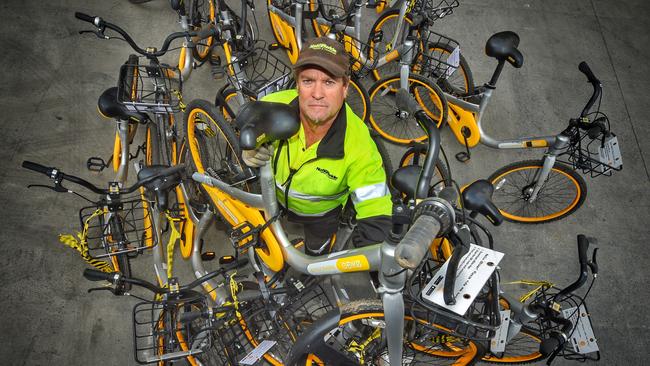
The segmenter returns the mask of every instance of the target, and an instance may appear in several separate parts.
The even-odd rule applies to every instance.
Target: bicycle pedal
[[[89,157],[87,161],[87,169],[91,171],[100,172],[104,170],[108,166],[104,160],[100,157]]]
[[[230,255],[226,255],[219,258],[219,264],[222,265],[233,263],[236,259],[235,257]],[[214,252],[211,253],[214,255]]]
[[[456,160],[460,162],[465,163],[470,160],[470,155],[466,152],[460,152],[455,155]]]
[[[201,253],[201,257],[202,261],[211,261],[215,259],[216,258],[216,254],[215,252],[207,251],[209,252],[205,252]],[[220,261],[221,263],[221,260]]]
[[[220,80],[224,78],[225,77],[225,73],[221,66],[217,65],[212,65],[212,67],[211,71],[212,75],[215,80]]]

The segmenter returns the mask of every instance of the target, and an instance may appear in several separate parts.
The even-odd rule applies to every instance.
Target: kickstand
[[[463,151],[456,154],[455,157],[459,162],[463,162],[464,163],[470,160],[471,158],[471,154],[469,148],[467,139],[471,133],[471,131],[466,127],[462,127],[461,132],[463,136],[464,141],[464,145],[467,151]]]

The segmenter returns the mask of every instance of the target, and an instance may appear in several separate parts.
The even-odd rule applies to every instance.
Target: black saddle
[[[507,61],[516,68],[520,68],[523,64],[523,56],[517,48],[520,39],[518,35],[511,31],[504,31],[492,35],[488,40],[485,47],[485,51],[488,56],[496,58],[499,62]]]
[[[299,130],[300,122],[299,113],[297,109],[287,104],[270,102],[251,101],[242,107],[236,119],[237,125],[240,130],[240,147],[244,150],[252,150],[257,148],[266,143],[287,139],[294,135]]]
[[[121,120],[130,120],[134,119],[140,122],[147,120],[148,117],[145,113],[130,111],[123,105],[119,103],[117,98],[118,88],[116,87],[111,87],[104,91],[98,99],[98,108],[101,114],[108,118],[113,118]]]
[[[492,197],[494,190],[494,186],[487,180],[482,179],[474,182],[465,189],[462,194],[464,205],[464,207],[470,210],[481,214],[487,218],[490,222],[496,226],[500,225],[503,221],[503,216],[492,201]]]
[[[176,173],[168,176],[162,176],[144,185],[144,186],[147,191],[155,194],[157,199],[157,204],[161,211],[166,209],[168,206],[168,195],[170,191],[180,183],[181,179],[180,173]],[[144,167],[138,172],[138,180],[140,181],[158,174],[170,167],[163,165],[154,165],[150,166]]]
[[[422,167],[418,165],[409,165],[398,168],[391,176],[390,184],[394,188],[401,193],[406,195],[408,199],[415,197],[415,193],[417,188],[418,179],[421,173]]]

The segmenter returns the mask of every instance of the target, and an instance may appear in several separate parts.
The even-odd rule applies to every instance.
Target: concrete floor
[[[96,115],[96,99],[104,89],[115,85],[119,66],[131,51],[125,43],[78,35],[76,31],[89,28],[73,17],[74,10],[100,16],[127,29],[141,45],[159,45],[167,33],[179,29],[167,1],[156,1],[138,6],[123,0],[85,2],[78,0],[53,2],[8,0],[0,3],[0,59],[6,68],[0,80],[0,120],[7,148],[0,150],[0,199],[7,207],[1,214],[0,249],[1,307],[5,309],[0,319],[0,365],[42,365],[133,364],[130,313],[136,299],[110,297],[108,293],[86,294],[91,284],[80,276],[86,265],[70,250],[58,243],[57,234],[77,231],[77,210],[85,203],[74,196],[25,187],[32,183],[47,183],[45,177],[19,168],[22,160],[30,160],[86,177],[97,185],[108,180],[108,174],[98,175],[85,170],[87,157],[111,155],[113,122]],[[588,300],[604,365],[644,365],[648,358],[648,319],[643,302],[650,298],[647,281],[650,204],[649,186],[650,144],[643,139],[650,131],[645,110],[650,101],[644,90],[650,82],[650,2],[639,0],[608,1],[602,0],[548,1],[464,0],[453,16],[438,23],[439,30],[459,40],[477,81],[487,80],[495,64],[483,54],[484,43],[493,32],[510,29],[520,34],[525,63],[521,70],[506,66],[484,121],[488,131],[498,137],[557,133],[580,112],[592,90],[576,66],[585,59],[604,86],[602,110],[607,113],[622,146],[625,169],[609,178],[586,179],[590,194],[581,210],[559,222],[534,226],[508,224],[492,229],[499,249],[507,254],[502,264],[504,279],[547,279],[564,286],[577,276],[575,234],[582,233],[599,238],[601,273]],[[494,151],[479,145],[468,164],[453,163],[453,174],[462,184],[483,177],[509,162],[542,156],[542,152]],[[221,81],[213,81],[206,67],[193,74],[183,91],[186,101],[196,97],[212,100]],[[144,255],[134,265],[136,275],[151,277],[150,260]],[[270,37],[263,1],[256,0],[262,36]],[[442,139],[449,157],[462,150],[446,130]]]

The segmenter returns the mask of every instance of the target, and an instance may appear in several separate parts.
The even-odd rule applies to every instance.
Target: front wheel
[[[398,108],[396,104],[395,95],[401,84],[400,75],[394,74],[376,82],[370,89],[369,93],[371,109],[370,120],[371,127],[386,139],[394,143],[405,145],[415,142],[424,141],[427,137],[425,132],[416,121],[415,117]],[[409,94],[414,96],[417,102],[439,128],[447,119],[447,102],[438,86],[429,79],[412,73],[407,80]]]
[[[556,162],[552,168],[547,179],[543,184],[535,200],[531,201],[530,196],[537,182],[538,177],[543,167],[543,160],[531,160],[511,164],[500,169],[491,175],[488,179],[495,187],[493,201],[507,220],[522,223],[543,223],[561,219],[576,211],[583,203],[587,194],[587,189],[583,178],[572,169],[564,164]]]
[[[310,347],[313,353],[309,355],[303,355],[301,364],[308,365],[320,365],[331,364],[332,360],[337,360],[338,364],[349,364],[384,365],[388,364],[388,354],[386,340],[384,332],[385,326],[384,312],[380,300],[360,300],[341,306],[340,311],[340,319],[334,328],[323,333],[323,343]],[[433,324],[422,325],[425,320],[405,316],[405,326],[402,361],[404,365],[470,365],[474,363],[478,353],[478,347],[472,342],[465,339],[444,336],[443,328],[439,327],[440,331],[435,330],[437,326]]]

